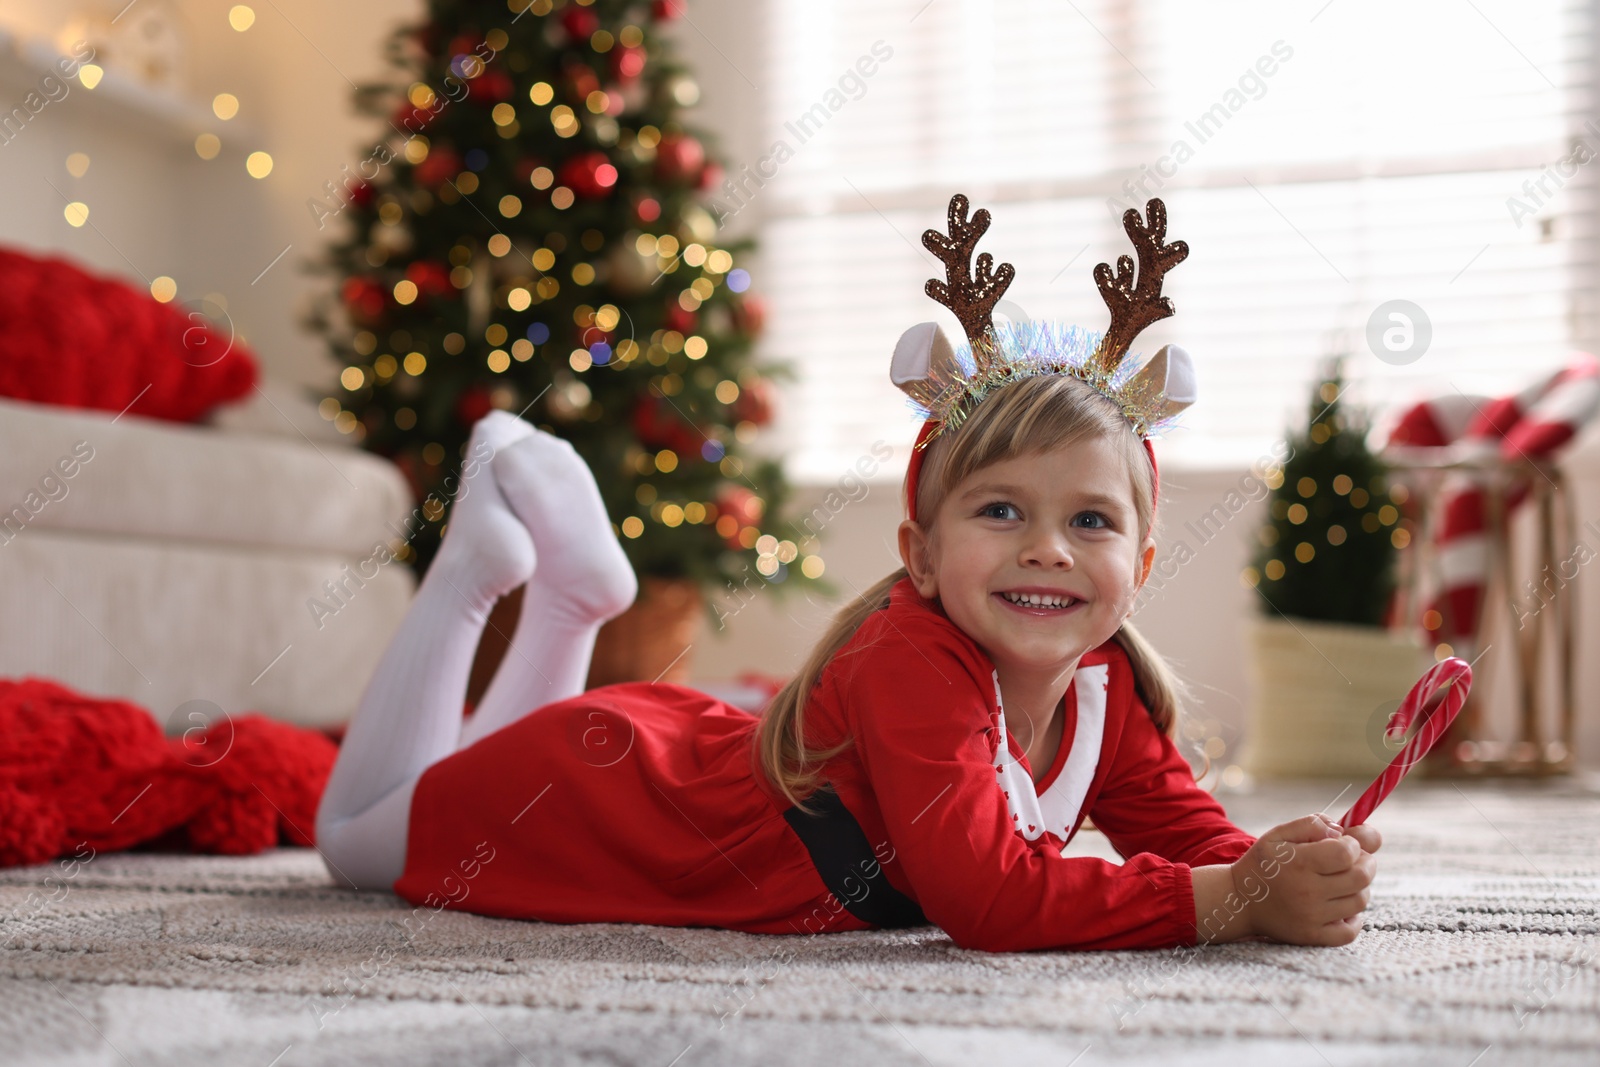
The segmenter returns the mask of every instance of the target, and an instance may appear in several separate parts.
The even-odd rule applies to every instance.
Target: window
[[[918,424],[886,373],[895,340],[908,325],[936,318],[958,340],[955,318],[923,294],[923,280],[943,274],[919,234],[943,226],[949,195],[962,191],[996,218],[980,247],[1018,269],[1001,312],[1104,328],[1108,318],[1090,272],[1130,249],[1116,216],[1154,194],[1168,202],[1171,237],[1187,240],[1194,251],[1166,282],[1179,313],[1140,336],[1137,357],[1177,340],[1196,357],[1202,397],[1163,448],[1176,462],[1247,464],[1302,417],[1317,362],[1334,351],[1350,351],[1351,397],[1380,405],[1420,388],[1499,393],[1589,343],[1593,172],[1600,167],[1600,120],[1589,119],[1592,9],[1571,0],[1283,3],[1073,0],[824,0],[769,8],[765,158],[723,202],[724,210],[760,198],[762,291],[772,307],[765,353],[796,364],[785,425],[792,477],[829,483],[880,438],[905,453]],[[1367,345],[1368,322],[1380,305],[1399,298],[1418,305],[1431,325],[1431,342],[1421,357],[1379,359]]]

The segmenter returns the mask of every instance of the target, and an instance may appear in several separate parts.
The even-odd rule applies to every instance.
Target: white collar
[[[1098,766],[1104,733],[1110,665],[1104,663],[1078,667],[1067,691],[1068,697],[1076,696],[1076,725],[1063,767],[1041,796],[1023,763],[1011,754],[997,669],[992,671],[999,724],[998,744],[993,757],[998,787],[1002,789],[1017,832],[1030,842],[1049,831],[1064,844],[1069,840]]]

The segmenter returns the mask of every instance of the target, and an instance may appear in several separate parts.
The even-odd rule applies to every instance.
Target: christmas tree
[[[1397,550],[1408,545],[1411,534],[1397,507],[1407,499],[1403,486],[1389,486],[1383,462],[1367,448],[1365,414],[1346,410],[1341,358],[1327,364],[1311,397],[1309,425],[1289,438],[1291,450],[1282,467],[1269,473],[1269,520],[1258,530],[1259,550],[1242,577],[1259,593],[1265,611],[1276,615],[1373,626],[1385,624],[1395,584],[1394,567]]]
[[[750,242],[718,243],[717,224],[700,200],[722,173],[704,146],[709,140],[679,119],[700,93],[661,32],[674,4],[603,0],[511,0],[507,3],[430,0],[423,23],[397,29],[387,46],[395,79],[357,91],[358,108],[386,120],[378,141],[309,207],[321,226],[346,225],[323,264],[339,284],[311,317],[342,366],[337,394],[320,400],[326,418],[402,468],[421,503],[398,554],[422,573],[437,548],[472,424],[492,408],[506,409],[571,442],[594,472],[617,533],[637,574],[749,587],[752,566],[763,582],[816,579],[823,566],[804,530],[778,520],[788,489],[776,461],[746,459],[745,448],[772,416],[773,382],[791,376],[786,365],[755,367],[751,354],[763,311],[737,258]]]

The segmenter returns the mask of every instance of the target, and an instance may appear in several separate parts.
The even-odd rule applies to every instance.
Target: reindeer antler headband
[[[907,468],[907,513],[914,521],[917,479],[927,446],[942,430],[954,430],[993,390],[1028,376],[1065,373],[1079,377],[1116,404],[1146,447],[1156,487],[1160,484],[1150,434],[1165,428],[1195,400],[1195,378],[1189,354],[1176,345],[1166,345],[1133,374],[1121,365],[1134,339],[1146,326],[1174,314],[1173,304],[1160,293],[1165,274],[1189,255],[1185,241],[1166,242],[1166,209],[1160,198],[1147,201],[1145,220],[1132,208],[1124,213],[1123,224],[1138,256],[1138,274],[1132,257],[1120,255],[1115,274],[1107,263],[1097,264],[1093,275],[1112,316],[1108,329],[1098,337],[1077,328],[1050,323],[992,324],[992,311],[1016,275],[1012,263],[995,265],[989,252],[978,255],[974,273],[972,252],[992,220],[984,208],[968,217],[969,199],[958,193],[950,199],[947,234],[928,229],[922,241],[946,266],[946,281],[928,280],[926,294],[950,309],[960,321],[969,343],[958,349],[951,345],[936,322],[923,322],[906,330],[896,345],[890,375],[925,419]]]

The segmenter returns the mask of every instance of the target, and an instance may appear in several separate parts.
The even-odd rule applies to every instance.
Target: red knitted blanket
[[[19,680],[0,679],[0,867],[42,863],[61,856],[82,857],[143,846],[221,854],[250,854],[281,844],[314,846],[316,809],[337,755],[336,731],[329,733],[292,726],[256,714],[226,717],[204,729],[192,728],[179,737],[167,737],[151,712],[130,701],[92,697],[44,677],[29,677]],[[718,692],[755,714],[785,679],[749,672]]]
[[[170,739],[150,711],[129,701],[91,697],[48,679],[29,677],[18,680],[0,679],[0,867],[33,864],[70,854],[81,856],[149,844],[208,853],[249,854],[283,843],[312,846],[316,808],[338,750],[327,734],[274,721],[256,714],[225,719]]]

